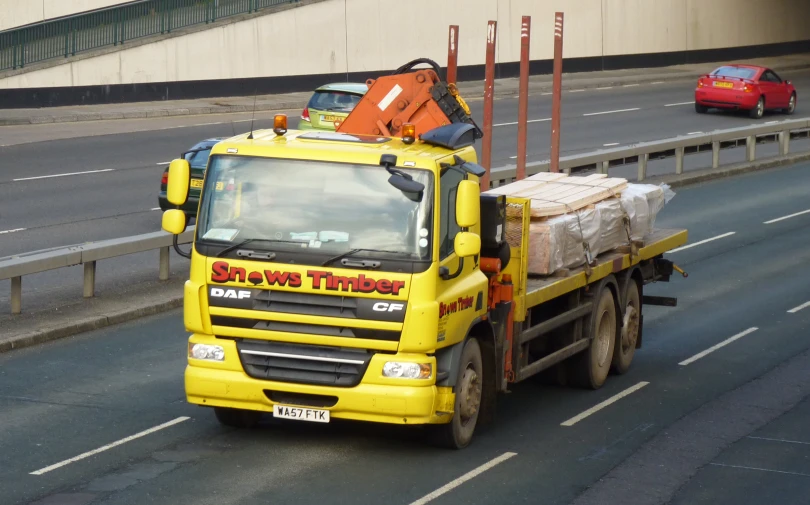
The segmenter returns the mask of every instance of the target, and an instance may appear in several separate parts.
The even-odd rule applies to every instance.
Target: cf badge
[[[372,310],[379,312],[389,312],[402,311],[404,308],[404,304],[400,303],[377,302],[373,305]]]

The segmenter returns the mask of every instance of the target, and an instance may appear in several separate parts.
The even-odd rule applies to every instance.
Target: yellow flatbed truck
[[[220,423],[250,428],[265,412],[277,418],[326,423],[336,419],[425,426],[436,441],[455,449],[469,445],[476,427],[492,421],[498,392],[549,368],[585,387],[599,388],[611,370],[626,372],[642,339],[643,304],[673,305],[674,299],[643,296],[644,284],[669,280],[676,267],[662,254],[687,242],[686,230],[658,230],[624,250],[603,254],[584,267],[541,279],[526,274],[530,201],[479,192],[479,179],[486,171],[476,163],[475,127],[464,121],[445,124],[414,138],[405,124],[405,137],[309,131],[287,131],[285,116],[278,115],[273,128],[223,140],[212,148],[202,190],[194,239],[190,253],[190,279],[185,283],[184,323],[189,335],[185,387],[188,402],[213,408]],[[163,228],[173,234],[183,233],[187,224],[181,207],[188,196],[189,168],[185,160],[174,160],[169,167],[168,200],[177,207],[163,213]]]

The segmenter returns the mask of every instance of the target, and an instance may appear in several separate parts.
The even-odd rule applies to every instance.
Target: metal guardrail
[[[800,138],[810,138],[810,118],[803,118],[775,123],[721,130],[700,134],[684,136],[600,150],[588,153],[560,157],[560,170],[569,174],[594,168],[600,173],[607,174],[610,167],[632,164],[638,163],[638,182],[647,178],[648,161],[675,157],[674,174],[682,174],[684,170],[684,159],[687,154],[712,152],[711,168],[717,168],[721,165],[720,158],[720,150],[743,146],[746,146],[746,161],[751,162],[756,161],[756,145],[770,142],[779,142],[779,157],[787,156],[790,151],[790,140]],[[515,181],[516,168],[512,166],[493,170],[491,176],[491,186],[495,187]],[[527,163],[527,175],[549,170],[549,160]]]
[[[0,280],[11,279],[11,314],[20,314],[22,307],[22,276],[79,265],[84,265],[84,297],[89,298],[95,295],[96,262],[102,260],[159,249],[159,280],[168,280],[170,270],[170,249],[173,245],[173,236],[164,231],[151,233],[39,251],[12,256],[0,259]],[[189,244],[193,239],[194,229],[190,228],[179,237],[178,244]]]
[[[30,64],[50,59],[74,56],[79,53],[107,46],[116,46],[129,40],[172,32],[177,29],[193,25],[210,23],[222,18],[258,11],[262,9],[287,3],[294,3],[300,0],[143,0],[49,21],[45,21],[0,32],[0,70],[22,68]]]
[[[779,141],[779,152],[776,158],[788,156],[790,140],[796,138],[810,138],[810,117],[777,123],[731,129],[637,144],[625,147],[606,149],[590,153],[567,156],[560,159],[560,169],[569,173],[595,168],[606,174],[610,166],[638,163],[638,180],[643,181],[646,177],[647,164],[651,159],[675,158],[675,174],[682,174],[684,170],[684,158],[686,154],[712,151],[712,167],[720,167],[720,149],[746,146],[746,161],[756,161],[756,144],[771,141]],[[172,236],[162,231],[147,234],[29,253],[0,259],[0,280],[11,279],[11,307],[14,314],[20,313],[22,304],[22,276],[65,267],[84,265],[84,297],[93,297],[95,292],[95,270],[97,261],[156,249],[160,250],[159,279],[166,280],[169,276],[169,249],[172,245]],[[516,168],[493,169],[491,177],[492,185],[496,186],[514,181]],[[548,170],[548,161],[529,163],[526,171],[531,174]],[[178,243],[185,244],[192,242],[194,230],[190,228],[180,236]]]

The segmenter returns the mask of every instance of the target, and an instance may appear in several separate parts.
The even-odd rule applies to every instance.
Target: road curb
[[[140,119],[162,117],[208,115],[251,112],[254,107],[245,105],[231,105],[229,106],[205,106],[168,108],[142,111],[76,114],[56,116],[35,116],[27,118],[0,119],[0,126],[15,126],[20,125],[128,119]],[[609,77],[595,77],[580,81],[563,81],[562,91],[567,91],[583,89],[594,89],[619,86],[649,84],[657,82],[682,82],[695,80],[698,74],[687,72],[681,72],[670,74],[653,74],[648,76]],[[310,98],[306,97],[299,100],[290,100],[256,105],[255,111],[273,111],[304,108]],[[468,81],[476,84],[459,83],[459,90],[466,99],[481,99],[484,95],[482,81]],[[518,94],[518,85],[498,86],[497,80],[493,96],[499,98]],[[546,93],[553,91],[552,82],[543,82],[529,85],[529,94]],[[781,72],[795,70],[810,69],[810,64],[797,64],[777,68]]]
[[[0,353],[3,353],[52,341],[73,336],[90,331],[179,308],[183,306],[183,296],[178,296],[161,302],[139,307],[130,308],[110,313],[106,315],[88,317],[79,321],[62,326],[40,330],[12,337],[6,340],[0,341]]]

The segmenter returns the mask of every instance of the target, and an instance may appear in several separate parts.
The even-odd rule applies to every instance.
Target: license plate
[[[337,118],[337,116],[333,115],[321,115],[320,118],[322,122],[334,122]]]
[[[733,83],[725,82],[718,82],[716,81],[712,84],[716,87],[727,88],[733,88]]]
[[[294,420],[314,422],[325,423],[329,423],[330,419],[330,412],[327,410],[312,409],[293,407],[281,405],[274,405],[273,410],[274,417]]]
[[[192,179],[190,185],[193,188],[202,188],[203,186],[203,180],[201,179]]]

